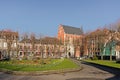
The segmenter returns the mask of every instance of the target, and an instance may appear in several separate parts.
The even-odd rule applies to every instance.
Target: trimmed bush
[[[93,60],[98,60],[98,58],[95,54],[93,57]]]

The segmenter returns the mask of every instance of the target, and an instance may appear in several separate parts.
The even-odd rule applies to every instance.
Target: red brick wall
[[[83,37],[81,35],[69,34],[67,34],[65,33],[62,25],[59,25],[58,32],[58,39],[60,40],[61,39],[63,43],[67,38],[68,40],[68,37],[73,39],[77,39]],[[65,40],[64,38],[65,35]]]
[[[80,48],[78,46],[76,49],[75,57],[80,57]]]
[[[66,41],[68,41],[71,37],[72,40],[72,44],[73,42],[73,40],[80,39],[82,41],[83,35],[79,35],[71,34],[67,34],[65,33],[62,25],[59,25],[58,34],[58,39],[60,40],[61,39],[63,43]],[[74,53],[75,57],[80,57],[80,52],[81,54],[80,49],[81,48],[77,48],[75,52],[77,53]],[[83,42],[81,42],[81,43],[82,43]]]
[[[64,37],[65,33],[64,35],[64,30],[62,26],[63,25],[59,25],[58,34],[58,39],[62,41],[63,43],[64,41]]]

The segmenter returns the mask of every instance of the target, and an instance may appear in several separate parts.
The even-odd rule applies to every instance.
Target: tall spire
[[[80,28],[82,34],[84,34],[83,27],[82,25]]]

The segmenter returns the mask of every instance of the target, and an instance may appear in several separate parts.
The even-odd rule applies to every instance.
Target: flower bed
[[[39,71],[54,70],[69,69],[74,68],[78,68],[79,66],[70,60],[68,59],[51,59],[49,60],[45,59],[43,60],[39,60],[31,61],[27,60],[19,61],[1,61],[0,64],[0,69],[3,70],[4,69],[14,71]]]

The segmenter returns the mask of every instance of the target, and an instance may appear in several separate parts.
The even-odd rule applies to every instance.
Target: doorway
[[[69,57],[71,57],[71,53],[70,52],[68,53]]]

